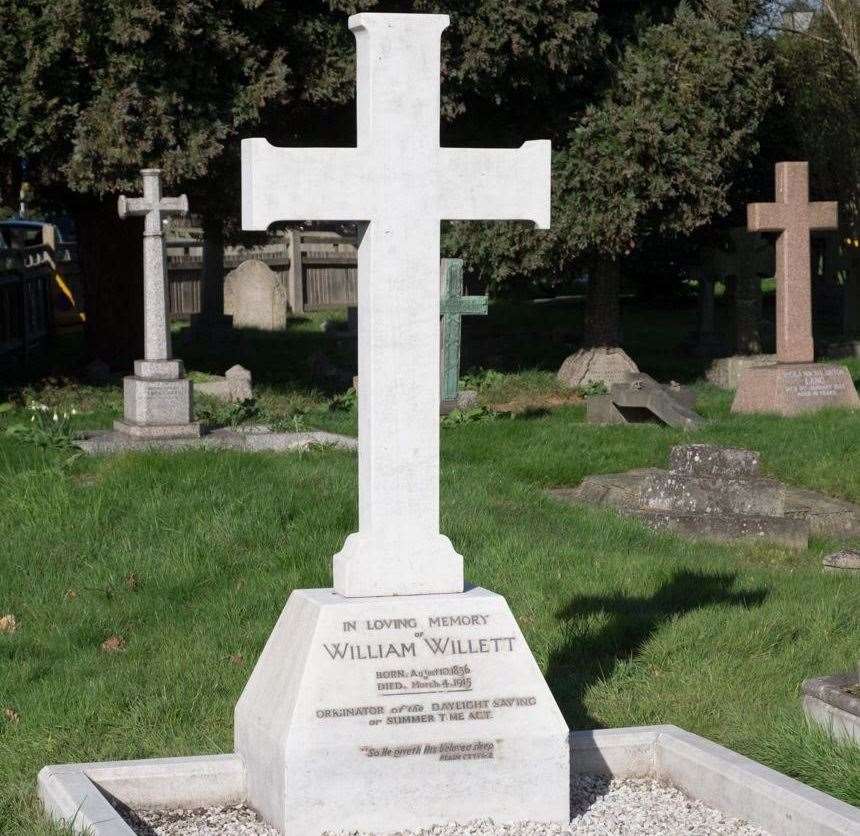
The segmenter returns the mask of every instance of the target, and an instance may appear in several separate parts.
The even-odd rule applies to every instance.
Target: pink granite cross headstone
[[[776,201],[772,203],[754,203],[748,205],[748,230],[756,232],[780,232],[776,247],[776,293],[777,297],[776,320],[777,354],[780,363],[808,363],[814,360],[812,326],[810,231],[836,229],[838,222],[838,204],[834,202],[809,202],[808,162],[781,162],[776,165]]]

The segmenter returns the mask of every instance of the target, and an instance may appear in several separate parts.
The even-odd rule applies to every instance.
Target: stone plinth
[[[143,378],[135,375],[124,377],[124,420],[115,422],[115,430],[141,437],[200,436],[201,432],[200,424],[192,421],[192,382],[184,378],[166,379]]]
[[[288,836],[309,836],[327,830],[393,831],[491,816],[496,822],[535,821],[568,823],[569,752],[567,726],[503,597],[475,587],[460,594],[364,598],[345,598],[330,590],[297,590],[292,594],[235,709],[235,751],[245,759],[248,803]]]
[[[721,447],[710,444],[690,444],[671,447],[669,459],[669,469],[676,474],[692,474],[702,477],[718,476],[722,478],[757,477],[760,473],[760,454],[756,451],[734,448]]]
[[[648,476],[641,487],[640,499],[643,507],[649,510],[674,511],[685,513],[726,515],[734,514],[779,517],[784,516],[785,504],[785,486],[774,480],[747,477],[735,478],[718,477],[713,475],[701,476],[680,472],[661,472]]]
[[[706,379],[712,384],[723,389],[737,389],[739,381],[747,369],[762,366],[772,366],[777,364],[777,356],[773,354],[760,354],[756,355],[737,355],[717,359],[712,362],[706,373]]]
[[[732,407],[732,413],[773,413],[789,416],[828,407],[859,408],[860,402],[849,371],[843,366],[809,363],[795,363],[748,369],[741,379]]]
[[[808,718],[822,726],[836,739],[854,743],[860,746],[860,684],[857,674],[848,673],[804,681],[802,688],[804,710]]]

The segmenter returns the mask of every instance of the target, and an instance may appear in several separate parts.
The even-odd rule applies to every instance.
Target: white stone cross
[[[118,212],[121,219],[131,216],[144,216],[144,334],[145,360],[150,361],[162,361],[171,359],[171,343],[169,321],[167,281],[163,235],[163,218],[173,215],[185,215],[188,211],[188,201],[185,195],[176,198],[162,197],[161,174],[160,169],[143,169],[141,173],[143,181],[143,198],[128,198],[121,194],[118,200]]]
[[[462,558],[439,530],[439,412],[440,220],[445,219],[526,219],[546,229],[550,221],[550,141],[528,142],[518,149],[440,148],[440,35],[450,22],[447,15],[362,13],[348,19],[357,41],[357,148],[275,148],[263,139],[245,139],[242,144],[242,208],[244,229],[263,230],[278,220],[361,220],[358,261],[359,473],[359,530],[348,537],[333,566],[335,591],[349,597],[461,592],[463,588]]]

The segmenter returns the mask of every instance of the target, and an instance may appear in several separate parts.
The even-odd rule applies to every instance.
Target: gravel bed
[[[690,799],[674,787],[645,779],[611,780],[595,776],[576,776],[572,783],[572,820],[569,826],[523,823],[511,825],[496,825],[489,819],[462,824],[444,824],[416,831],[404,831],[388,834],[374,834],[357,831],[341,831],[323,836],[677,836],[684,833],[693,836],[769,836],[765,832],[740,820],[730,818],[700,802]],[[137,811],[129,822],[138,836],[278,836],[278,831],[262,822],[254,812],[243,805],[199,810]]]

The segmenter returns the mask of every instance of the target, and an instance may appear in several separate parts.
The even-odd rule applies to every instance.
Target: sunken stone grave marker
[[[294,590],[235,709],[235,742],[246,768],[248,800],[270,823],[295,836],[345,828],[386,831],[490,815],[501,821],[529,820],[567,822],[569,812],[567,727],[504,598],[481,588],[463,589],[463,560],[439,529],[440,281],[440,219],[527,219],[547,228],[550,203],[550,143],[531,141],[518,150],[440,148],[440,38],[449,21],[446,15],[359,14],[349,19],[357,41],[357,148],[275,148],[261,138],[242,142],[243,227],[260,230],[279,220],[361,219],[359,238],[359,526],[333,560],[334,590]]]
[[[118,211],[120,218],[144,216],[144,330],[145,358],[134,362],[134,375],[124,377],[124,418],[115,422],[114,427],[118,433],[136,438],[151,439],[201,436],[201,425],[192,420],[192,382],[185,378],[182,361],[172,357],[168,310],[167,279],[162,220],[172,215],[185,215],[188,210],[187,197],[169,198],[162,196],[161,173],[159,169],[145,169],[141,171],[144,193],[142,198],[118,197]]]
[[[860,401],[849,371],[844,366],[815,364],[812,325],[810,232],[837,228],[837,204],[833,202],[809,202],[808,162],[783,162],[776,165],[776,203],[748,205],[748,230],[756,232],[775,232],[779,235],[776,245],[776,279],[777,291],[776,327],[778,361],[777,365],[747,368],[741,376],[731,411],[745,413],[776,413],[787,416],[831,406],[860,407]]]
[[[640,372],[632,373],[628,372],[623,380],[610,385],[608,394],[589,396],[586,400],[586,419],[588,423],[601,424],[619,424],[658,423],[687,430],[696,429],[704,423],[704,419],[694,411],[696,399],[695,393],[675,383],[661,384],[646,374]]]

